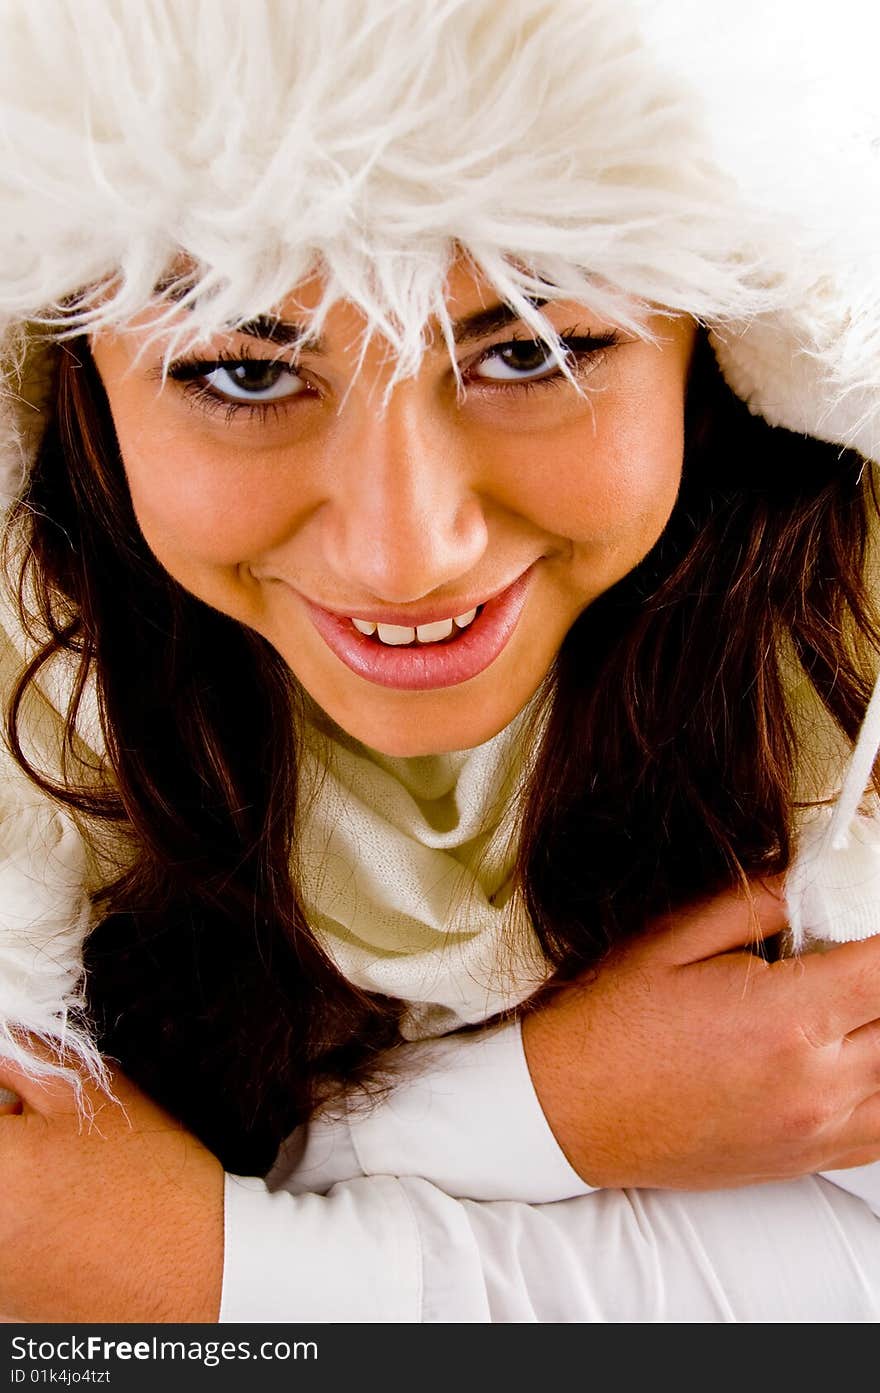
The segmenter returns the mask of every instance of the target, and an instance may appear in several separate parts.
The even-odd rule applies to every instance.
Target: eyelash
[[[202,381],[208,374],[220,368],[251,362],[269,362],[246,347],[235,351],[221,350],[209,360],[194,357],[179,359],[170,366],[167,374],[190,400],[193,406],[208,414],[223,412],[227,424],[244,411],[251,420],[256,418],[262,424],[286,411],[302,394],[274,401],[236,401],[223,397]],[[607,349],[620,343],[619,335],[613,331],[596,335],[578,335],[575,327],[561,332],[560,337],[573,375],[577,377],[588,363],[597,365]],[[520,396],[567,385],[567,380],[559,367],[543,379],[503,380],[482,379],[481,386],[493,392],[514,393]],[[538,344],[542,341],[515,333],[509,338],[486,349],[470,367],[475,367],[514,343]]]

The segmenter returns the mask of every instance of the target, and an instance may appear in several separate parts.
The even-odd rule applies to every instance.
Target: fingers
[[[810,954],[788,962],[785,966],[802,974],[800,986],[810,1004],[817,1037],[828,1043],[854,1033],[880,1019],[880,936],[862,941],[837,945],[828,952]]]
[[[852,1111],[845,1125],[847,1145],[860,1147],[870,1141],[875,1134],[855,1131],[853,1122],[858,1108],[871,1103],[880,1091],[880,1021],[873,1021],[843,1038],[839,1050],[832,1051],[830,1058],[834,1081],[841,1091],[841,1099],[848,1098]],[[880,1114],[878,1112],[876,1138],[880,1146]],[[860,1117],[867,1121],[871,1115],[869,1109]]]
[[[823,1171],[843,1170],[872,1165],[880,1160],[880,1139],[872,1145],[859,1148],[846,1152],[843,1156],[837,1157],[830,1163],[822,1167]]]
[[[855,1108],[845,1128],[845,1150],[849,1157],[858,1157],[863,1159],[836,1160],[834,1165],[841,1168],[867,1163],[880,1158],[880,1091],[876,1091]]]
[[[864,1069],[866,1077],[873,1073],[876,1077],[876,1087],[880,1089],[880,1019],[869,1023],[848,1034],[844,1039],[844,1044],[848,1058],[851,1050],[858,1050],[858,1063]]]
[[[752,944],[782,931],[789,924],[783,889],[784,877],[780,875],[750,882],[750,896],[740,888],[732,889],[712,898],[685,907],[656,921],[644,942],[650,955],[671,965],[693,963]]]

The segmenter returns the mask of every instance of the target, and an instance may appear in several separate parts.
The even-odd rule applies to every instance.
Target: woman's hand
[[[880,1156],[880,938],[836,947],[833,951],[769,963],[742,948],[753,938],[745,896],[730,892],[654,924],[646,935],[618,950],[595,975],[573,984],[523,1019],[523,1036],[530,1072],[546,1116],[571,1164],[586,1182],[597,1186],[702,1189],[730,1187],[869,1163]],[[763,937],[786,927],[785,905],[770,881],[753,887]]]
[[[0,1319],[9,1322],[214,1322],[219,1311],[223,1258],[223,1171],[217,1159],[170,1117],[118,1073],[112,1080],[119,1105],[90,1085],[85,1087],[95,1115],[92,1123],[78,1116],[71,1087],[61,1080],[35,1081],[11,1066],[1,1064],[0,1085],[19,1093],[22,1104],[0,1107]]]

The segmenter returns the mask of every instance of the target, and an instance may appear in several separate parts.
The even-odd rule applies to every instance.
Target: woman
[[[777,961],[780,934],[862,940],[876,928],[875,831],[858,808],[877,753],[870,697],[878,635],[867,577],[878,439],[876,282],[867,277],[880,201],[871,125],[813,81],[829,61],[796,27],[797,73],[781,93],[758,81],[735,139],[729,117],[760,62],[744,14],[697,19],[686,7],[593,4],[238,6],[155,4],[128,12],[53,4],[4,16],[7,379],[12,388],[4,678],[8,684],[6,1073],[24,1103],[1,1124],[11,1265],[0,1293],[8,1318],[441,1320],[762,1319],[739,1245],[774,1276],[773,1319],[876,1319],[880,1256],[869,1194],[880,1138],[876,1114],[877,944],[855,941],[827,955]],[[106,1056],[133,1128],[101,1093]],[[80,1197],[101,1187],[103,1219],[85,1222]],[[280,1142],[324,1102],[264,1182]],[[812,193],[824,155],[838,199]],[[71,1063],[91,1079],[71,1094]]]

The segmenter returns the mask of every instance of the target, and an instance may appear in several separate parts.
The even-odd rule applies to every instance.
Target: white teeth
[[[417,640],[425,644],[443,641],[453,635],[456,627],[460,630],[470,625],[479,611],[475,608],[456,617],[424,624],[416,627],[380,623],[353,618],[351,621],[357,631],[366,636],[376,636],[382,643],[394,646],[403,646],[412,644]]]
[[[383,624],[379,623],[377,627],[378,638],[384,643],[395,646],[405,645],[414,642],[416,635],[416,630],[412,627]]]
[[[416,628],[416,634],[419,641],[425,643],[435,642],[448,638],[453,632],[453,619],[445,620],[421,625]]]

